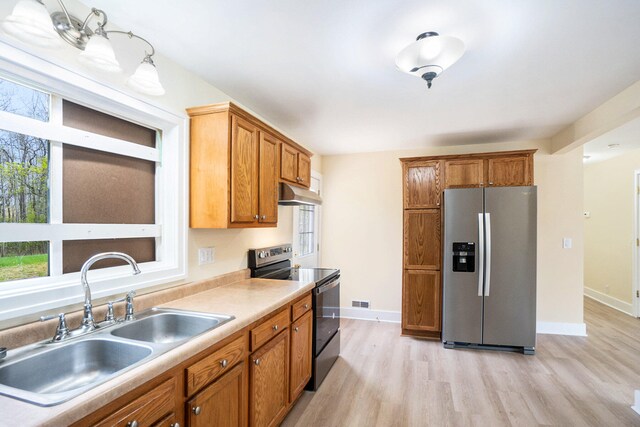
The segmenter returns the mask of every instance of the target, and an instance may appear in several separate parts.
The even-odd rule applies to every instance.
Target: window
[[[93,297],[97,298],[178,280],[185,277],[185,175],[186,119],[96,84],[63,69],[54,69],[56,78],[35,73],[36,66],[16,64],[0,57],[0,67],[10,70],[0,78],[0,321],[80,302],[83,295],[78,272],[83,262],[96,252],[119,251],[130,253],[139,263],[143,274],[133,277],[128,266],[107,262],[97,263],[89,274]],[[29,57],[24,61],[42,65],[37,58]],[[34,77],[29,83],[21,81],[25,76]],[[19,70],[23,76],[17,77],[14,70]]]
[[[300,206],[298,216],[298,240],[299,256],[305,256],[314,253],[315,249],[315,206]]]

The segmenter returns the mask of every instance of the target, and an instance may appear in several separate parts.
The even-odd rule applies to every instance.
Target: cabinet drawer
[[[310,293],[303,298],[292,304],[292,321],[294,321],[311,309],[312,305],[312,297]]]
[[[255,351],[257,349],[288,326],[289,322],[289,314],[288,309],[284,309],[263,322],[258,326],[251,330],[251,351]]]
[[[225,346],[186,369],[187,383],[187,395],[190,396],[231,368],[243,359],[246,348],[246,337],[243,335]]]
[[[101,422],[97,424],[97,427],[103,427],[112,426],[125,427],[129,425],[133,425],[135,421],[139,427],[152,426],[163,420],[166,415],[172,413],[175,409],[176,404],[175,400],[176,394],[176,379],[174,378],[166,381],[133,401]]]

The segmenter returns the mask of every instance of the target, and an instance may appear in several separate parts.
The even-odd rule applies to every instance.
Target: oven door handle
[[[333,288],[334,288],[340,284],[340,280],[336,279],[331,282],[328,283],[319,287],[314,290],[315,295],[318,295],[323,293]]]

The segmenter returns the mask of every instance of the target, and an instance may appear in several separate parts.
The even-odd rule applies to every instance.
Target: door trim
[[[637,243],[633,247],[633,252],[632,275],[633,273],[632,287],[633,317],[640,317],[640,298],[637,297],[638,292],[640,292],[640,249]],[[640,190],[640,170],[634,170],[634,222],[633,226],[634,234],[635,239],[640,239],[640,195],[638,194]]]

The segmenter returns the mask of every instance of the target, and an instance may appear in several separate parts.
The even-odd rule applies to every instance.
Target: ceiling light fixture
[[[402,71],[421,78],[427,82],[428,88],[431,88],[433,79],[437,77],[446,69],[455,63],[463,54],[465,49],[464,44],[460,39],[449,36],[441,36],[436,32],[426,32],[419,35],[416,40],[401,51],[396,58],[396,66]]]
[[[609,144],[606,146],[610,149],[616,149],[620,147],[620,144],[616,143],[612,143],[614,144]]]
[[[2,25],[4,32],[23,42],[37,46],[51,48],[62,47],[61,39],[78,49],[83,51],[78,56],[79,62],[88,67],[102,72],[117,73],[122,71],[108,36],[112,34],[121,34],[126,35],[131,39],[136,38],[146,43],[150,48],[150,52],[145,52],[145,56],[133,75],[127,81],[127,85],[140,93],[156,96],[164,95],[165,91],[160,82],[157,70],[152,58],[155,53],[153,45],[145,39],[131,32],[105,30],[108,21],[106,13],[102,10],[93,8],[84,20],[80,20],[69,13],[62,0],[57,0],[62,10],[50,14],[41,0],[19,0],[11,14],[3,20]],[[89,23],[93,18],[100,19],[95,30],[90,30]]]

